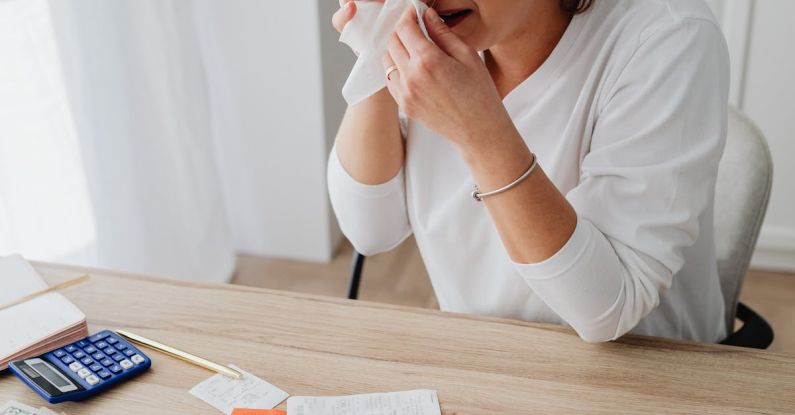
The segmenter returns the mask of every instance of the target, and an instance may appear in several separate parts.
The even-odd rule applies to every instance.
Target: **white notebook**
[[[5,369],[9,362],[41,354],[86,337],[88,333],[85,315],[72,303],[59,293],[49,293],[0,311],[0,370]],[[9,303],[24,296],[47,287],[46,283],[31,265],[19,255],[0,257],[0,305]]]

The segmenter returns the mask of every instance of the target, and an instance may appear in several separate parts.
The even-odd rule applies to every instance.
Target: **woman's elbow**
[[[597,317],[587,316],[573,319],[569,323],[583,341],[590,343],[601,343],[615,340],[628,333],[645,317],[659,305],[660,297],[658,287],[652,287],[648,284],[635,284],[631,282],[625,282],[625,285],[615,302],[605,311]]]
[[[358,234],[350,234],[343,232],[346,236],[355,250],[359,253],[366,256],[370,256],[390,251],[399,245],[410,235],[410,231],[404,231],[402,234],[390,236],[380,235],[370,232],[366,232]]]
[[[368,241],[361,241],[349,238],[349,240],[355,251],[365,256],[370,256],[378,254],[389,251],[391,248],[386,247],[382,244],[375,243]]]
[[[615,340],[625,333],[617,333],[615,329],[611,329],[605,326],[597,324],[578,324],[576,325],[572,325],[572,327],[580,338],[587,343],[603,343]]]
[[[625,285],[611,305],[607,309],[595,310],[570,318],[568,322],[582,340],[589,343],[602,343],[612,341],[624,335],[634,327],[646,313],[636,307],[640,305],[634,300],[633,296],[627,297],[628,292]]]

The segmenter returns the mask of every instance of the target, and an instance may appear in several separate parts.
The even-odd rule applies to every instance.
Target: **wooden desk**
[[[94,277],[90,282],[69,289],[64,293],[87,314],[91,332],[106,328],[125,328],[223,363],[235,363],[295,395],[333,395],[429,388],[438,391],[444,414],[637,413],[795,413],[795,356],[719,346],[665,341],[635,337],[608,344],[585,344],[568,329],[514,321],[449,314],[440,312],[226,285],[208,285],[41,264],[36,267],[51,283],[89,271]],[[57,406],[70,414],[220,414],[188,393],[189,389],[212,373],[148,350],[154,364],[149,372],[90,401]],[[0,403],[13,398],[29,404],[43,404],[39,397],[8,373],[0,374]]]

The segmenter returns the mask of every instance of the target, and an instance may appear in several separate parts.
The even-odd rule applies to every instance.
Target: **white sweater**
[[[529,148],[537,155],[540,165],[579,215],[575,232],[561,250],[541,264],[518,264],[510,259],[484,204],[475,203],[470,195],[475,184],[466,165],[452,144],[414,120],[400,120],[406,143],[406,162],[399,174],[384,184],[372,186],[357,182],[342,167],[334,149],[330,155],[328,181],[331,200],[343,232],[359,252],[369,255],[393,249],[413,232],[442,310],[521,319],[531,321],[570,324],[585,341],[608,341],[628,332],[715,343],[725,337],[724,308],[714,253],[713,204],[717,166],[725,143],[729,76],[726,43],[707,6],[700,0],[596,0],[591,10],[575,17],[548,60],[504,99],[504,105]]]

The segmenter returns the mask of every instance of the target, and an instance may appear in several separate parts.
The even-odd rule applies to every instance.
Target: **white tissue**
[[[355,1],[357,8],[353,19],[347,23],[341,34],[340,41],[346,44],[359,53],[359,57],[348,78],[342,90],[343,96],[349,105],[353,105],[374,94],[386,86],[386,77],[382,61],[383,57],[387,50],[387,42],[402,14],[409,5],[413,5],[417,11],[419,25],[425,36],[429,37],[424,22],[423,16],[428,7],[425,3],[419,0],[387,0],[383,3],[371,0],[369,1]]]

